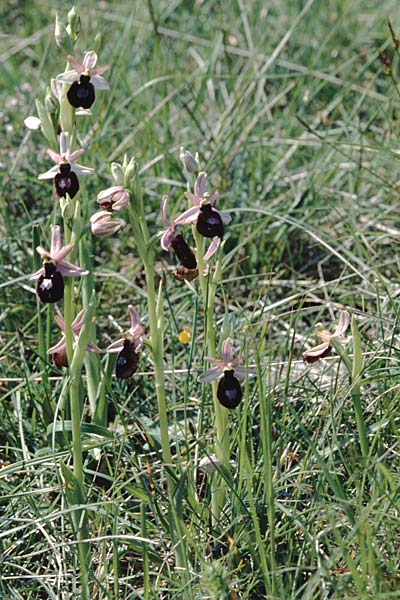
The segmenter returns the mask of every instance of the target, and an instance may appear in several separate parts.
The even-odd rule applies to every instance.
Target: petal
[[[111,187],[101,191],[97,196],[97,201],[101,200],[110,199],[114,196],[113,195],[119,192],[123,192],[125,187],[121,186],[113,186]]]
[[[220,378],[223,373],[223,369],[220,367],[212,367],[214,368],[208,370],[204,373],[199,376],[197,380],[201,383],[204,383],[212,381],[217,379]]]
[[[85,318],[86,313],[86,309],[83,308],[76,316],[72,323],[71,322],[71,327],[74,333],[77,335],[80,331],[83,325]]]
[[[103,90],[107,90],[111,89],[109,84],[103,77],[99,75],[95,75],[95,76],[90,78],[90,81],[95,89]]]
[[[206,190],[207,173],[205,172],[200,172],[195,182],[194,187],[194,194],[202,199]]]
[[[121,338],[108,346],[105,351],[107,352],[114,353],[118,352],[118,353],[122,351],[124,347],[125,338]]]
[[[247,367],[241,366],[239,366],[234,368],[234,375],[239,379],[246,379],[246,377],[253,377],[257,375],[257,371],[254,367],[254,369]]]
[[[221,219],[223,222],[224,223],[229,223],[231,220],[231,216],[226,213],[217,210],[217,209],[213,209],[216,210],[221,218]]]
[[[102,75],[103,73],[109,69],[109,65],[100,65],[95,67],[90,70],[90,76],[91,78],[95,76]]]
[[[88,341],[86,350],[90,352],[99,353],[103,352],[102,351],[97,345],[90,341]]]
[[[48,349],[47,353],[49,354],[53,354],[58,353],[64,350],[66,350],[66,340],[65,335],[62,335],[61,339],[52,347]]]
[[[41,276],[45,274],[44,268],[42,267],[37,271],[31,275],[30,275],[29,279],[32,280],[36,280],[40,278]]]
[[[79,149],[75,151],[68,155],[68,162],[71,163],[75,162],[78,158],[84,154],[84,150],[83,149]]]
[[[70,243],[60,248],[57,252],[53,254],[52,252],[51,257],[51,258],[57,262],[55,263],[58,263],[62,261],[68,255],[72,248],[73,248],[74,244],[75,243],[71,242]]]
[[[60,250],[62,246],[61,230],[60,226],[52,226],[51,233],[51,237],[50,254],[51,258],[52,258],[57,261],[56,255]]]
[[[191,224],[195,222],[197,220],[200,210],[198,206],[193,206],[185,211],[175,219],[174,218],[174,223],[175,225],[182,224]]]
[[[140,324],[140,318],[139,314],[134,308],[132,305],[128,305],[128,310],[131,326],[129,330],[132,334]]]
[[[56,98],[60,101],[62,92],[62,82],[54,78],[51,78],[50,85],[51,91],[55,97]]]
[[[42,247],[37,245],[36,250],[42,258],[51,258],[50,252],[46,250]]]
[[[213,205],[214,205],[217,200],[219,196],[219,192],[217,190],[211,194],[208,198],[209,203]]]
[[[167,216],[167,209],[168,195],[164,195],[162,198],[161,207],[161,214],[163,219],[167,226],[171,225],[170,224],[170,222]]]
[[[88,51],[86,52],[85,52],[83,60],[82,65],[85,71],[90,71],[90,69],[94,68],[97,62],[97,55],[95,51]]]
[[[51,149],[47,149],[46,152],[54,162],[58,165],[62,160],[62,159],[61,155],[55,152]]]
[[[31,130],[37,130],[40,128],[41,122],[39,118],[35,116],[28,116],[28,117],[24,119],[24,123],[27,128]]]
[[[54,179],[55,175],[57,175],[59,172],[59,167],[60,166],[56,165],[44,173],[40,174],[39,173],[38,179],[41,180],[50,179]]]
[[[65,330],[65,322],[62,316],[56,315],[54,318],[55,321],[59,328],[64,332]]]
[[[118,199],[115,201],[113,201],[112,208],[113,211],[118,211],[122,210],[128,205],[130,198],[129,192],[125,191],[124,192],[115,194],[115,197]]]
[[[57,74],[56,80],[62,83],[71,84],[80,79],[80,73],[79,73],[75,70],[70,70],[58,75]]]
[[[185,195],[194,206],[200,206],[200,204],[202,200],[201,198],[190,192],[186,192]]]
[[[332,335],[335,337],[342,336],[347,330],[350,324],[350,315],[348,311],[344,310],[342,310],[340,314],[338,324]]]
[[[82,73],[85,69],[84,65],[83,64],[79,62],[80,61],[71,55],[68,55],[67,58],[69,63],[74,67],[74,71],[75,71],[78,73]],[[71,71],[67,71],[68,74]]]
[[[175,237],[175,228],[168,227],[166,231],[163,234],[161,238],[161,245],[162,249],[167,251],[170,247]]]
[[[221,349],[221,353],[222,359],[225,364],[231,363],[233,359],[233,342],[231,338],[226,338],[222,343]]]
[[[57,271],[64,277],[71,277],[75,276],[80,277],[88,274],[90,272],[81,268],[66,261],[62,261],[57,263]]]
[[[217,250],[220,245],[221,241],[221,239],[217,236],[215,236],[212,240],[207,251],[204,255],[203,259],[207,262],[213,255]]]
[[[71,171],[75,172],[78,175],[93,174],[95,170],[92,168],[86,167],[77,163],[73,163],[71,166]]]
[[[330,342],[324,342],[304,352],[303,353],[303,358],[304,362],[312,363],[317,361],[327,355],[327,351],[330,350]]]

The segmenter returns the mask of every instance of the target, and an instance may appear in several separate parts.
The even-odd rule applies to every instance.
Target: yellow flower
[[[178,340],[183,344],[187,344],[190,342],[191,338],[190,330],[189,326],[185,326],[183,330],[178,335]]]

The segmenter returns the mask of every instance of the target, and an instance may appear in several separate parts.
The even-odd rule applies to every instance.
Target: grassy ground
[[[222,283],[217,292],[215,323],[218,338],[225,314],[229,314],[237,346],[263,374],[247,383],[240,409],[230,413],[232,475],[227,476],[228,498],[218,523],[210,524],[210,477],[197,469],[199,459],[213,452],[213,416],[211,386],[200,386],[195,378],[204,368],[203,307],[195,286],[182,285],[171,276],[173,258],[160,250],[157,271],[166,271],[166,365],[172,449],[178,486],[175,501],[182,511],[183,536],[187,545],[187,573],[175,569],[173,539],[158,447],[158,422],[151,360],[145,352],[140,371],[129,383],[113,381],[108,390],[112,435],[109,439],[85,436],[85,461],[92,553],[93,598],[173,598],[386,599],[399,597],[399,377],[398,348],[399,240],[398,191],[400,97],[395,82],[400,81],[399,66],[385,18],[389,17],[400,37],[400,15],[395,0],[269,1],[155,1],[151,2],[78,2],[83,27],[78,49],[92,48],[95,34],[103,32],[100,63],[110,63],[111,92],[100,92],[91,117],[83,126],[84,162],[98,171],[84,186],[88,213],[93,213],[97,191],[109,184],[108,162],[134,154],[140,162],[149,226],[153,234],[163,227],[158,211],[162,194],[171,192],[171,206],[182,200],[185,184],[178,156],[180,145],[199,152],[210,178],[222,195],[219,206],[232,215],[224,250]],[[24,129],[23,119],[34,112],[34,99],[44,97],[48,80],[65,67],[52,35],[55,8],[47,1],[4,1],[1,6],[0,89],[2,122],[0,257],[0,423],[1,492],[0,503],[0,599],[79,598],[78,555],[57,463],[70,460],[69,440],[47,432],[41,409],[45,395],[57,401],[64,386],[63,374],[49,363],[44,369],[38,357],[36,300],[32,281],[32,225],[38,225],[43,246],[48,246],[48,226],[55,204],[49,183],[36,180],[49,166],[41,136]],[[104,347],[115,338],[116,322],[126,326],[126,305],[132,302],[146,319],[142,271],[128,227],[116,238],[92,242],[98,302],[99,346]],[[362,420],[367,432],[368,457],[362,457],[354,401],[358,385],[336,354],[309,367],[302,362],[302,352],[315,344],[314,324],[333,328],[342,307],[354,314],[360,331],[363,362],[361,373]],[[176,337],[186,324],[193,332],[190,346],[182,345]],[[378,57],[383,51],[393,62],[393,82]],[[49,315],[51,344],[59,336],[46,306],[41,314]],[[272,455],[273,487],[266,485]],[[356,343],[346,347],[352,358]]]

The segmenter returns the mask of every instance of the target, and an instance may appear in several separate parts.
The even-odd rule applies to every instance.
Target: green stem
[[[200,285],[202,293],[205,316],[205,338],[208,354],[212,358],[216,358],[216,347],[214,321],[215,295],[221,272],[221,259],[218,260],[212,277],[209,273],[204,275],[206,264],[203,258],[203,238],[194,227],[193,232],[196,244]],[[230,439],[228,425],[228,411],[220,403],[217,397],[218,382],[213,380],[212,384],[216,431],[215,452],[218,460],[228,473],[230,471]],[[211,492],[212,500],[212,512],[213,524],[217,525],[219,520],[220,514],[226,498],[226,480],[216,472],[214,474]]]

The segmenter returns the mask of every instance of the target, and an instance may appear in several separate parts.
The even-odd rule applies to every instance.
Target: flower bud
[[[79,35],[81,28],[81,23],[80,16],[75,7],[71,7],[73,8],[68,12],[68,25],[66,29],[70,36],[73,44],[75,44]]]
[[[93,215],[90,219],[91,228],[92,234],[98,237],[108,237],[119,231],[123,223],[121,219],[113,219],[111,213],[107,211],[99,211]]]
[[[124,182],[125,187],[128,188],[131,186],[134,179],[136,175],[137,169],[137,164],[134,157],[132,157],[125,167]]]
[[[58,47],[67,54],[73,54],[73,46],[70,35],[68,33],[63,23],[62,23],[58,14],[56,14],[55,27],[55,40]]]
[[[185,170],[190,173],[194,173],[198,171],[199,169],[197,158],[193,157],[193,155],[187,150],[185,150],[183,146],[180,149],[180,159],[183,165]]]
[[[111,165],[111,169],[113,178],[116,184],[116,185],[123,186],[124,184],[124,172],[123,168],[119,163],[113,162]]]
[[[119,211],[124,209],[128,205],[130,197],[128,191],[124,187],[120,186],[115,186],[105,189],[99,193],[97,197],[97,201],[105,211]]]
[[[55,114],[58,109],[58,103],[55,98],[50,87],[47,87],[45,99],[45,107],[48,113],[51,114]]]
[[[61,214],[62,216],[65,221],[70,222],[73,220],[74,213],[75,211],[75,207],[73,202],[68,193],[65,197],[60,197],[60,202]]]

